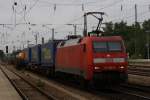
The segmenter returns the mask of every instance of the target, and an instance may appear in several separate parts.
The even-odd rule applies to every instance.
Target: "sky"
[[[121,20],[126,21],[129,25],[134,23],[135,22],[134,11],[135,4],[137,5],[138,21],[142,23],[145,20],[149,19],[150,15],[150,0],[0,0],[0,49],[5,50],[5,46],[8,45],[9,49],[9,52],[12,52],[13,50],[22,49],[27,47],[28,40],[30,45],[31,44],[35,44],[35,35],[39,36],[38,37],[37,39],[39,45],[41,42],[41,38],[44,37],[47,42],[50,38],[51,40],[52,30],[50,29],[54,28],[55,30],[55,39],[64,39],[69,34],[73,34],[74,29],[72,25],[65,25],[68,24],[77,24],[77,33],[78,35],[82,35],[83,29],[83,14],[86,12],[92,11],[96,11],[105,12],[104,19],[103,23],[104,22],[120,22]],[[88,28],[89,30],[96,26],[97,20],[91,17],[88,17]],[[13,3],[16,2],[16,5]]]

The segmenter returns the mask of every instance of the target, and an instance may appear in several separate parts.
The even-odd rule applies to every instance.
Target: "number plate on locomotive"
[[[108,58],[107,57],[106,62],[113,62],[113,59],[112,58]]]

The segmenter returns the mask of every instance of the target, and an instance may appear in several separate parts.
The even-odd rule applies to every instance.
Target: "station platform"
[[[11,84],[7,78],[6,77],[0,69],[0,100],[22,100],[22,99],[19,95],[15,89]]]

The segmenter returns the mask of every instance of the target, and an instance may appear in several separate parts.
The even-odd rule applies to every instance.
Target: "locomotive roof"
[[[90,40],[95,41],[93,40],[98,41],[122,41],[122,40],[121,36],[105,36],[101,37],[91,36],[92,37],[87,37],[72,39],[60,42],[58,46],[58,49],[60,47],[64,47],[69,46],[76,45],[80,43],[82,42],[80,41],[85,41]]]
[[[93,40],[106,41],[117,41],[115,40],[120,41],[122,40],[122,37],[120,36],[105,36],[99,37],[93,36],[91,37],[86,37],[88,40],[88,38]]]

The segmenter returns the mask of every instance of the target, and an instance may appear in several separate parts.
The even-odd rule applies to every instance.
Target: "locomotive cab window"
[[[122,51],[122,49],[121,42],[105,42],[95,41],[94,40],[93,45],[94,52],[118,52]]]
[[[96,40],[93,44],[94,52],[107,52],[107,43],[105,42],[96,42]]]
[[[108,47],[109,51],[121,51],[121,43],[119,42],[108,42]]]

